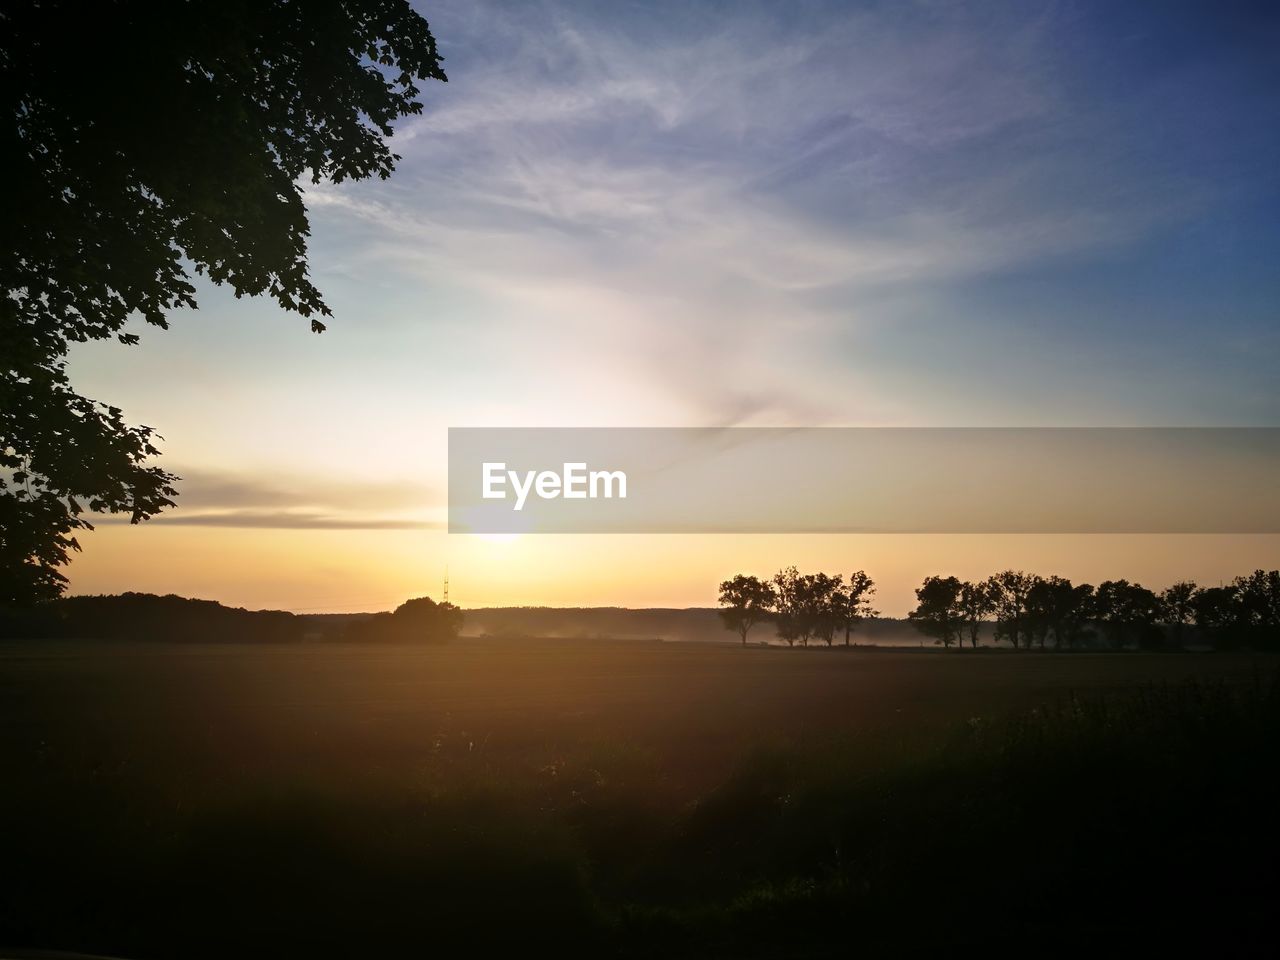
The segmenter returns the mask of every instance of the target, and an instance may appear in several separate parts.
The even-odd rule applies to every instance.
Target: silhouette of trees
[[[1195,591],[1191,600],[1193,622],[1196,628],[1214,647],[1228,649],[1238,645],[1241,639],[1239,633],[1240,618],[1236,594],[1236,586],[1232,585],[1200,588]]]
[[[1033,582],[1032,577],[1020,571],[1006,570],[994,575],[987,580],[986,588],[993,607],[992,611],[995,617],[995,638],[1008,640],[1016,650],[1022,644],[1030,645],[1027,620],[1027,597]]]
[[[1055,575],[1048,577],[1033,576],[1026,597],[1026,618],[1028,635],[1043,650],[1048,636],[1053,635],[1055,649],[1065,645],[1074,646],[1082,636],[1084,624],[1093,614],[1093,587],[1087,584],[1077,587],[1069,580]]]
[[[0,610],[0,638],[58,638],[217,643],[273,643],[302,641],[306,636],[308,619],[285,611],[251,610],[229,607],[214,601],[128,592],[120,595],[63,597],[30,609]],[[381,613],[349,622],[343,631],[328,638],[367,641],[445,642],[456,638],[463,623],[463,611],[449,603],[438,604],[426,597],[408,600],[391,613]]]
[[[1106,581],[1098,586],[1095,596],[1095,616],[1111,646],[1118,649],[1131,644],[1147,647],[1159,645],[1162,636],[1156,626],[1159,615],[1159,601],[1154,593],[1138,584],[1123,579],[1115,581]]]
[[[1086,583],[1070,586],[1070,595],[1064,598],[1058,610],[1058,620],[1055,626],[1055,646],[1074,648],[1086,642],[1094,635],[1089,625],[1093,620],[1095,613],[1095,587]]]
[[[456,639],[463,621],[463,612],[451,603],[437,603],[427,597],[409,599],[390,613],[379,613],[363,620],[354,621],[348,626],[346,637],[350,640],[364,642],[398,642],[443,643]]]
[[[878,613],[870,605],[876,589],[874,580],[863,570],[857,570],[850,574],[848,583],[841,588],[834,598],[838,606],[839,620],[844,629],[844,644],[847,648],[850,644],[850,636],[860,622]]]
[[[964,582],[955,577],[929,576],[916,591],[918,606],[909,616],[921,631],[946,646],[962,644],[966,629],[972,647],[977,647],[982,624],[993,614],[996,618],[995,639],[1007,639],[1015,647],[1030,648],[1033,644],[1044,650],[1049,635],[1053,635],[1055,647],[1074,646],[1086,635],[1085,625],[1092,615],[1092,585],[1076,585],[1058,576],[1042,577],[1006,570],[983,582]]]
[[[792,566],[780,570],[772,579],[775,596],[775,606],[776,634],[790,646],[800,639],[807,640],[806,626],[804,622],[804,584],[796,567]]]
[[[954,641],[959,646],[962,642],[962,629],[966,618],[961,600],[964,584],[954,576],[943,577],[931,576],[925,579],[921,587],[915,590],[919,605],[907,616],[920,631],[945,647],[950,647]]]
[[[1237,577],[1228,585],[1196,589],[1189,600],[1191,618],[1197,630],[1216,647],[1227,649],[1248,646],[1269,649],[1280,647],[1280,571],[1255,570],[1252,574]]]
[[[1173,646],[1180,647],[1184,646],[1186,629],[1195,619],[1194,597],[1197,591],[1196,584],[1190,581],[1182,580],[1169,586],[1158,595],[1160,618],[1171,627]]]
[[[959,608],[962,620],[967,630],[971,648],[977,648],[982,623],[996,608],[987,582],[962,582],[959,600]]]
[[[304,620],[291,613],[282,611],[253,611],[225,606],[214,601],[183,598],[178,596],[128,592],[120,595],[66,597],[36,608],[21,611],[15,621],[0,615],[0,636],[217,643],[273,643],[302,641],[304,634]]]
[[[771,616],[776,597],[772,584],[764,582],[757,577],[739,574],[719,585],[719,604],[727,609],[720,610],[720,616],[726,628],[739,632],[743,646],[747,643],[748,633],[755,625]]]
[[[1233,599],[1237,610],[1236,617],[1247,642],[1255,646],[1273,648],[1280,646],[1280,571],[1264,571],[1260,569],[1247,576],[1237,577],[1233,583]]]
[[[1041,649],[1045,648],[1047,636],[1051,632],[1054,621],[1058,590],[1056,584],[1045,578],[1033,575],[1025,599],[1025,618],[1027,645],[1035,644]]]
[[[790,611],[791,631],[802,644],[807,647],[809,639],[820,639],[829,625],[826,615],[831,587],[831,578],[824,574],[798,574],[791,568],[791,600]]]
[[[1280,648],[1280,571],[1256,571],[1225,586],[1201,588],[1184,579],[1157,593],[1124,579],[1105,581],[1097,587],[1055,575],[1041,576],[1007,569],[982,581],[965,582],[954,576],[928,576],[916,591],[917,604],[907,618],[920,632],[947,648],[962,648],[965,636],[975,649],[986,623],[992,623],[995,642],[1007,642],[1016,649],[1046,649],[1051,637],[1054,649],[1074,649],[1092,644],[1099,635],[1112,649],[1185,647],[1189,637],[1222,649],[1245,646],[1261,649]],[[869,606],[876,584],[863,570],[851,574],[847,584],[841,575],[802,574],[793,566],[780,570],[769,583],[740,575],[721,584],[721,614],[727,627],[739,630],[744,639],[749,626],[772,618],[778,637],[790,645],[821,638],[829,647],[843,625],[846,645],[858,621],[878,615]],[[746,616],[751,622],[744,628],[738,618]]]
[[[779,570],[767,584],[748,576],[738,575],[720,585],[720,604],[728,608],[720,612],[727,628],[739,630],[745,644],[746,629],[765,618],[774,621],[776,635],[790,646],[798,642],[807,647],[809,639],[821,639],[828,647],[833,646],[836,633],[843,628],[846,647],[850,642],[850,635],[861,621],[876,614],[869,604],[875,589],[874,581],[863,571],[854,571],[846,585],[843,576],[824,573],[802,574],[793,565]]]
[[[815,638],[823,640],[828,647],[832,647],[837,629],[846,624],[843,575],[832,576],[819,572],[805,578],[807,611],[813,625],[812,634]]]
[[[123,328],[132,317],[164,329],[170,310],[197,305],[190,270],[243,296],[268,295],[321,332],[330,310],[307,275],[308,222],[300,183],[390,176],[396,159],[386,144],[395,119],[422,111],[417,80],[446,80],[428,23],[403,0],[344,0],[343,4],[271,1],[175,4],[154,0],[91,4],[47,1],[7,5],[0,34],[0,99],[7,118],[2,146],[6,183],[0,199],[0,603],[28,603],[58,596],[67,582],[60,569],[78,547],[77,531],[91,528],[88,512],[126,513],[136,523],[173,504],[175,476],[147,462],[158,453],[152,427],[126,425],[121,409],[76,394],[65,368],[70,343],[113,338],[129,346],[139,337]]]

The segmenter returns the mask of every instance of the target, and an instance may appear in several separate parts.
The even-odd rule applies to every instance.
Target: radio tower
[[[449,603],[449,585],[448,568],[446,568],[443,581],[442,597],[442,601],[445,605]]]

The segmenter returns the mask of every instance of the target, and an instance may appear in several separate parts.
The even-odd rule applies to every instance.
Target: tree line
[[[215,601],[131,592],[116,595],[66,597],[32,607],[13,609],[0,605],[0,639],[109,639],[211,643],[298,643],[314,634],[325,640],[364,642],[446,643],[456,638],[463,623],[463,611],[448,602],[438,603],[426,597],[408,600],[393,611],[352,618],[335,629],[316,629],[312,620],[286,611],[250,610],[226,606]]]
[[[1068,578],[1005,570],[977,582],[950,576],[929,576],[916,591],[917,605],[907,618],[921,632],[943,647],[977,647],[984,633],[1017,649],[1072,649],[1101,646],[1116,649],[1182,647],[1192,640],[1221,649],[1280,647],[1280,571],[1258,570],[1219,586],[1201,586],[1183,579],[1158,592],[1124,579],[1075,584]],[[772,621],[779,637],[791,645],[817,639],[831,645],[842,628],[846,646],[859,621],[877,614],[869,606],[875,583],[864,571],[856,571],[846,582],[841,575],[803,574],[789,566],[767,580],[740,574],[719,584],[720,615],[727,629],[736,630],[745,646],[751,628]]]
[[[721,583],[719,590],[720,614],[726,628],[737,631],[745,647],[750,630],[760,622],[774,622],[777,636],[792,646],[797,642],[807,646],[810,640],[820,640],[832,647],[837,635],[842,632],[844,645],[849,646],[851,635],[860,621],[878,613],[870,607],[875,590],[875,582],[862,570],[854,571],[846,582],[842,574],[832,576],[825,573],[802,574],[793,566],[782,569],[769,580],[741,574]]]

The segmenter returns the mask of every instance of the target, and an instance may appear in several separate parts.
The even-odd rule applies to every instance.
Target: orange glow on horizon
[[[347,612],[389,609],[411,596],[438,596],[447,566],[452,600],[463,607],[516,606],[714,606],[718,582],[737,572],[767,575],[786,565],[844,573],[865,568],[878,583],[876,607],[889,616],[903,616],[914,604],[914,589],[927,574],[953,574],[971,580],[1008,567],[1092,582],[1126,577],[1157,589],[1182,578],[1212,585],[1260,567],[1280,567],[1280,535],[621,535],[461,536],[423,530],[295,530],[166,525],[162,522],[135,526],[104,525],[84,539],[85,550],[69,568],[72,593],[154,592],[212,599],[236,606],[288,609],[300,612]]]

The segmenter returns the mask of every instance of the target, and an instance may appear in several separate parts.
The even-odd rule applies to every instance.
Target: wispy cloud
[[[250,511],[186,512],[177,510],[159,514],[147,522],[162,525],[273,529],[362,530],[443,530],[447,526],[444,522],[370,517],[349,517],[324,515],[306,511]],[[129,523],[127,518],[116,516],[94,518],[94,524],[116,525]]]
[[[445,525],[430,515],[442,507],[442,496],[432,488],[406,483],[374,483],[318,478],[241,474],[177,468],[180,477],[175,507],[158,515],[150,522],[169,525],[289,529],[361,529],[380,530],[403,529],[439,530]],[[112,524],[129,523],[127,516],[94,516],[93,523]]]
[[[833,422],[860,416],[868,402],[851,379],[816,382],[886,290],[918,288],[1123,245],[1184,213],[1194,191],[1169,192],[1088,136],[1095,118],[1075,112],[1061,81],[1054,7],[943,3],[859,12],[836,7],[814,17],[755,7],[703,13],[672,8],[660,43],[647,16],[604,20],[584,6],[446,7],[431,16],[458,47],[447,91],[431,91],[429,110],[397,135],[402,169],[390,186],[311,187],[306,200],[321,215],[370,226],[366,256],[402,266],[425,283],[461,289],[540,329],[562,360],[609,371],[613,382],[684,402],[690,422]]]

